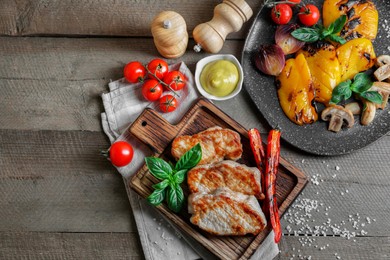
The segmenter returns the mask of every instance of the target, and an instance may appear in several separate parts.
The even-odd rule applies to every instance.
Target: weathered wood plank
[[[309,256],[313,259],[317,260],[342,259],[354,260],[383,259],[390,259],[390,237],[356,237],[358,238],[348,240],[340,237],[314,237],[315,241],[309,243],[307,239],[314,239],[311,237],[289,237],[284,236],[281,240],[280,247],[281,253],[277,259],[310,259]]]
[[[0,258],[3,259],[135,259],[143,259],[137,235],[133,233],[63,233],[31,232],[0,232]],[[337,259],[337,255],[342,259],[358,260],[377,259],[388,259],[390,256],[390,237],[358,237],[353,240],[337,237],[316,237],[309,247],[308,242],[304,247],[301,242],[304,237],[289,237],[284,236],[279,244],[281,252],[276,259],[307,259],[310,255],[312,259],[326,260],[331,259]]]
[[[85,0],[79,1],[45,1],[37,0],[31,1],[23,0],[19,1],[7,0],[0,1],[0,35],[24,36],[27,35],[63,35],[82,36],[86,35],[101,36],[151,36],[150,25],[155,15],[164,10],[173,10],[183,15],[186,22],[189,35],[192,35],[192,32],[196,25],[209,21],[213,16],[213,10],[216,5],[223,1],[218,0],[201,0],[197,1],[185,0],[160,1],[150,0],[145,1],[135,0],[130,1],[122,0],[118,1],[114,0],[101,1],[97,0],[89,1]],[[253,18],[260,8],[262,4],[262,0],[249,0],[248,3],[254,11],[254,15],[243,27],[238,33],[233,33],[228,36],[230,38],[244,38],[253,20]]]
[[[99,155],[100,150],[109,147],[109,142],[101,132],[84,132],[80,131],[68,132],[40,131],[22,131],[0,130],[0,205],[1,209],[0,214],[0,230],[75,232],[131,232],[136,230],[131,210],[121,176],[115,170],[108,161]]]
[[[110,260],[119,259],[143,259],[143,254],[140,245],[138,237],[136,233],[67,233],[27,232],[0,232],[0,258],[3,259],[91,259],[106,259]]]

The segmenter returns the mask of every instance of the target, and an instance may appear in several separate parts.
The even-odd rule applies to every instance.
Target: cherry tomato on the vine
[[[150,80],[146,80],[142,87],[142,94],[146,100],[150,101],[154,101],[158,100],[161,96],[163,91],[163,87],[162,86],[157,80],[153,79],[148,79]]]
[[[128,63],[124,68],[124,76],[128,82],[132,83],[143,82],[144,79],[146,74],[146,70],[142,63],[141,63],[137,61],[135,61]]]
[[[165,76],[163,80],[169,87],[175,91],[181,90],[185,85],[186,83],[186,79],[184,75],[181,72],[177,71],[171,71]]]
[[[118,167],[122,167],[128,165],[132,160],[134,153],[132,146],[128,143],[124,141],[118,141],[114,143],[110,146],[109,153],[109,157],[113,165],[117,166]]]
[[[176,109],[178,105],[178,101],[177,100],[174,96],[169,94],[170,95],[166,95],[160,98],[159,103],[160,110],[165,113],[171,112],[175,110]]]
[[[319,10],[315,5],[309,4],[302,7],[301,7],[298,17],[301,23],[306,26],[312,26],[316,24],[320,18],[320,14]]]
[[[153,78],[157,77],[158,79],[162,80],[168,72],[168,63],[161,59],[153,59],[148,63],[147,67],[149,71],[150,72],[149,77]]]
[[[287,4],[276,4],[271,10],[271,17],[273,21],[277,24],[286,24],[291,20],[293,12],[292,11],[291,7]]]
[[[287,1],[291,3],[286,3],[291,7],[293,7],[301,3],[301,0],[289,0]]]

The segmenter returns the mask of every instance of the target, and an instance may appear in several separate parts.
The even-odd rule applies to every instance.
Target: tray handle
[[[150,108],[146,108],[136,120],[134,121],[129,130],[131,134],[137,138],[142,142],[150,147],[155,153],[161,154],[165,149],[171,141],[171,140],[177,136],[178,130],[177,126],[172,125],[166,120],[156,111]]]

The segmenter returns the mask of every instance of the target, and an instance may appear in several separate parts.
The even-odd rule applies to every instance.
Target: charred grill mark
[[[362,38],[362,35],[356,31],[353,32],[347,36],[345,38],[346,41],[350,41],[350,40],[358,38]]]
[[[290,103],[293,99],[293,95],[294,97],[293,92],[289,92],[291,93],[288,95],[288,100]]]
[[[350,8],[352,9],[348,10],[347,15],[348,20],[352,18],[350,17],[353,17],[355,14],[355,8]]]
[[[348,29],[348,30],[352,30],[356,28],[357,26],[361,24],[361,18],[359,17],[356,18],[351,20],[346,23],[345,27],[349,28]]]
[[[363,56],[369,61],[371,60],[371,57],[369,53],[365,52],[364,52]]]

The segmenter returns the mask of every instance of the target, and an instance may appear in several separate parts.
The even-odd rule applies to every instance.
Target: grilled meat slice
[[[206,130],[191,136],[186,135],[175,138],[172,144],[172,148],[171,152],[174,158],[177,160],[186,152],[198,143],[200,143],[202,150],[202,158],[198,165],[213,163],[221,161],[225,158],[232,160],[238,160],[241,156],[243,151],[240,136],[237,132],[229,129],[224,129],[220,127],[213,127]]]
[[[195,193],[200,192],[205,193],[209,193],[220,187],[227,187],[233,191],[240,192],[247,195],[253,195],[259,198],[264,198],[261,190],[260,175],[260,171],[255,167],[250,167],[230,160],[226,160],[215,164],[199,165],[190,170],[187,174],[188,185],[191,193]]]
[[[192,215],[190,221],[204,230],[212,234],[219,235],[236,235],[257,234],[263,230],[267,224],[266,219],[256,198],[252,195],[248,196],[238,192],[234,192],[227,188],[219,188],[213,191],[215,192],[209,194],[201,193],[195,193],[190,195],[188,199],[189,205],[189,211]]]

